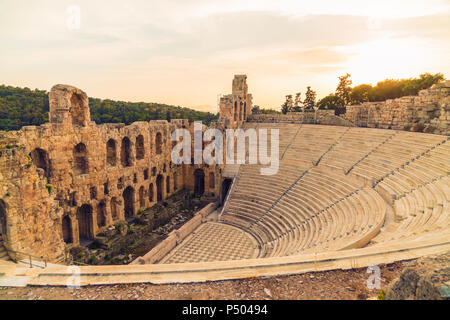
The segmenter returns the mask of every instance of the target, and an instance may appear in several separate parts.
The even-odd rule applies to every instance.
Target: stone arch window
[[[123,194],[124,204],[124,208],[125,218],[130,218],[134,216],[135,215],[135,211],[134,204],[135,193],[134,189],[130,186],[129,186],[124,190]]]
[[[203,195],[204,191],[204,181],[205,175],[203,170],[201,169],[196,169],[194,173],[194,193],[196,197]]]
[[[106,226],[106,205],[105,201],[101,201],[97,206],[97,224],[98,228],[102,228],[102,227]]]
[[[111,198],[110,203],[111,210],[111,214],[113,221],[117,221],[119,218],[119,214],[117,201],[116,197],[112,197],[114,198]]]
[[[246,102],[244,102],[243,115],[243,120],[245,120],[247,116]]]
[[[152,202],[154,201],[154,186],[152,182],[149,186],[149,201]]]
[[[234,121],[237,121],[237,116],[238,112],[237,107],[237,101],[235,101],[234,104]]]
[[[76,125],[81,126],[85,125],[87,120],[86,117],[85,108],[83,104],[83,100],[81,96],[77,93],[73,93],[70,99],[70,106],[71,106],[70,110],[72,117],[72,125]]]
[[[88,158],[87,149],[85,145],[86,144],[80,143],[75,146],[73,150],[74,164],[74,168],[75,174],[79,175],[80,174],[84,174],[88,173]]]
[[[241,102],[240,102],[239,106],[240,104],[239,116],[239,120],[242,121],[243,119],[243,103]]]
[[[159,201],[163,200],[163,183],[164,185],[163,177],[160,173],[157,177],[156,181],[157,193],[157,201]]]
[[[141,135],[139,135],[136,139],[136,159],[138,160],[143,159],[145,154],[144,137]]]
[[[68,244],[73,243],[72,227],[72,223],[70,217],[67,215],[62,218],[62,230],[63,238],[64,242]]]
[[[2,200],[0,198],[0,240],[3,240],[5,243],[7,240],[7,222],[6,207],[6,203]]]
[[[106,149],[107,159],[107,164],[112,165],[110,166],[115,166],[117,161],[116,148],[116,141],[112,139],[109,139],[107,143]]]
[[[210,189],[214,189],[215,187],[215,176],[213,172],[210,172],[209,175],[209,187]]]
[[[170,192],[170,178],[169,174],[166,178],[166,194],[169,194]]]
[[[80,241],[93,239],[92,216],[92,208],[89,204],[85,204],[78,208],[77,213],[79,236]]]
[[[95,186],[91,186],[93,187],[90,187],[90,199],[92,200],[97,199],[97,188]]]
[[[30,154],[33,163],[36,167],[44,170],[44,176],[48,179],[50,178],[51,174],[50,162],[49,157],[47,151],[44,150],[39,148],[35,148]]]
[[[141,186],[139,190],[139,202],[140,208],[144,208],[145,206],[145,190],[143,186]]]
[[[178,190],[178,175],[175,171],[173,178],[174,182],[174,191]]]
[[[159,131],[156,135],[155,141],[156,149],[156,154],[162,154],[162,135]]]
[[[131,142],[129,138],[128,137],[124,137],[122,140],[121,151],[121,160],[122,166],[127,167],[132,165],[131,152]]]

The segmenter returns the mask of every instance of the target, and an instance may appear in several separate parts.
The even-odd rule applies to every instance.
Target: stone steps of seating
[[[444,154],[449,145],[439,136],[424,136],[387,130],[352,128],[343,128],[338,132],[323,127],[302,125],[289,127],[289,137],[284,138],[280,145],[286,146],[285,155],[275,176],[262,176],[259,170],[261,165],[243,165],[237,185],[222,218],[249,230],[261,244],[260,258],[359,247],[372,240],[375,246],[381,240],[391,241],[417,237],[419,232],[442,229],[437,222],[445,225],[449,222],[443,215],[448,203],[448,169],[449,164]],[[362,188],[363,184],[354,176],[346,176],[341,168],[348,170],[352,167],[355,174],[377,182],[396,199],[393,204],[397,216],[403,218],[402,222],[395,222],[384,231],[379,231],[385,220],[386,203],[374,189]],[[315,168],[314,162],[321,158],[320,164]],[[365,136],[358,135],[365,131]],[[273,125],[266,128],[277,128]]]
[[[7,252],[5,248],[3,243],[3,239],[1,238],[1,234],[0,236],[0,260],[9,260],[9,257]]]
[[[402,239],[441,228],[447,224],[449,219],[448,212],[448,202],[446,198],[447,193],[444,189],[448,182],[447,176],[445,178],[432,182],[415,190],[411,193],[395,201],[394,208],[397,216],[401,217],[402,219],[394,230],[382,234],[376,239],[378,242],[385,241],[390,241],[396,239]]]

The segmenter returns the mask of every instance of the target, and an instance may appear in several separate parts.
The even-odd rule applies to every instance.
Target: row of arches
[[[74,146],[72,153],[73,157],[73,170],[75,175],[87,174],[89,170],[88,149],[84,143],[79,143]],[[34,165],[44,171],[44,176],[49,180],[51,176],[51,163],[48,152],[40,148],[36,148],[31,151],[29,155]],[[132,149],[132,142],[128,137],[124,137],[121,142],[120,153],[120,161],[123,167],[128,167],[133,165]],[[113,139],[109,139],[106,144],[106,163],[111,166],[116,166],[118,162],[117,155],[117,142]],[[135,142],[136,161],[145,158],[145,145],[143,135],[138,135]],[[162,135],[159,131],[155,136],[156,148],[156,154],[161,154],[163,141]]]
[[[194,172],[194,192],[195,196],[200,196],[204,194],[205,190],[205,174],[203,170],[201,169],[196,169]],[[215,176],[214,172],[210,172],[208,177],[209,185],[209,189],[211,190],[215,189]]]
[[[128,137],[124,137],[121,142],[120,159],[122,166],[127,167],[133,165],[132,151],[131,150],[132,145],[131,141]],[[117,142],[113,139],[108,139],[106,146],[106,160],[108,165],[113,166],[117,165],[117,152],[116,148]],[[144,135],[137,135],[135,142],[135,160],[142,160],[145,156],[145,150]],[[162,146],[163,142],[162,135],[159,131],[155,136],[156,152],[157,155],[162,153]]]
[[[234,121],[243,121],[245,120],[247,116],[247,112],[246,108],[247,106],[245,101],[242,105],[242,102],[238,102],[240,107],[238,111],[238,103],[236,100],[234,103]]]
[[[123,213],[123,218],[126,220],[132,219],[136,213],[135,205],[137,202],[140,208],[145,208],[146,204],[146,195],[150,203],[157,201],[162,201],[171,191],[170,176],[165,177],[160,173],[156,179],[155,183],[150,183],[147,191],[142,185],[139,189],[138,196],[136,200],[136,190],[131,186],[126,187],[122,193]],[[89,204],[84,204],[77,209],[75,217],[76,217],[78,226],[78,235],[80,243],[94,238],[94,222],[93,215],[96,214],[96,221],[97,225],[95,229],[98,230],[106,226],[108,222],[107,213],[107,205],[105,200],[101,200],[97,205],[95,209]],[[62,218],[62,228],[63,238],[66,243],[73,243],[73,229],[71,217],[67,215]],[[112,223],[116,222],[121,218],[119,214],[119,203],[116,197],[110,198],[110,208]]]

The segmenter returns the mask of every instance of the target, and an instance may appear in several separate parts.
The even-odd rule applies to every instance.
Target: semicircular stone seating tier
[[[163,259],[162,263],[177,263],[289,256],[351,249],[369,246],[389,248],[394,243],[411,243],[449,232],[450,222],[449,196],[450,192],[450,143],[446,136],[390,130],[301,124],[246,123],[242,129],[267,129],[270,137],[270,130],[279,129],[279,168],[275,175],[262,175],[260,169],[269,165],[255,164],[241,165],[218,222],[199,227],[192,237]],[[214,242],[214,233],[220,238],[220,244],[211,249],[207,242]],[[270,155],[270,142],[266,149]]]

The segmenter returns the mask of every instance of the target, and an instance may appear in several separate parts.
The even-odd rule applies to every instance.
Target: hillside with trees
[[[336,89],[335,93],[330,94],[320,100],[317,104],[318,109],[335,109],[337,114],[345,113],[345,106],[360,104],[366,102],[374,102],[403,97],[403,96],[418,95],[419,91],[424,89],[428,89],[434,84],[441,82],[444,78],[443,74],[439,73],[435,74],[425,73],[420,75],[419,78],[397,79],[388,79],[378,82],[374,87],[370,84],[362,84],[352,87],[352,80],[350,80],[351,75],[347,73],[345,76],[339,77],[339,83]]]
[[[201,121],[207,125],[212,121],[216,121],[219,116],[208,112],[198,111],[183,107],[156,103],[116,101],[107,99],[89,98],[89,102],[91,114],[91,119],[98,124],[105,123],[122,123],[129,124],[136,121],[165,120],[176,119],[188,119],[192,121]],[[0,130],[19,130],[22,126],[33,125],[40,125],[48,121],[49,103],[47,91],[27,88],[23,88],[1,85],[0,88]]]
[[[329,94],[315,103],[315,92],[308,86],[305,100],[302,102],[300,98],[300,93],[296,93],[295,103],[292,99],[292,95],[287,95],[286,100],[281,107],[282,113],[308,111],[314,108],[329,110],[335,110],[335,114],[340,114],[345,113],[345,105],[351,105],[360,104],[364,102],[373,102],[382,101],[403,97],[401,96],[417,95],[421,90],[430,88],[434,84],[441,82],[444,78],[443,74],[439,73],[433,74],[427,73],[421,74],[418,78],[398,79],[388,79],[378,82],[374,87],[370,84],[362,84],[352,87],[351,75],[347,73],[346,75],[338,77],[339,81],[335,92]]]

